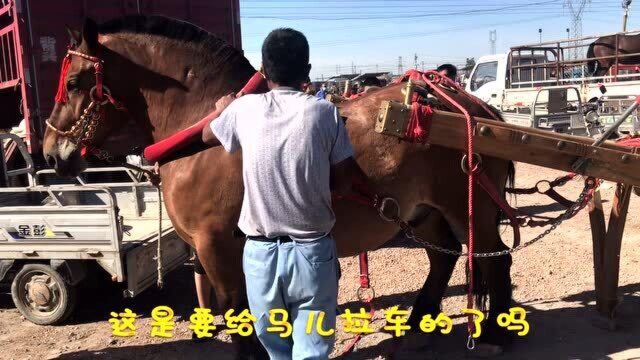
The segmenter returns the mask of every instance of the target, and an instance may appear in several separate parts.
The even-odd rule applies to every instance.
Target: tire
[[[68,284],[60,274],[48,265],[42,264],[27,264],[17,273],[12,283],[11,292],[13,301],[17,308],[24,317],[33,323],[40,325],[53,325],[61,323],[69,317],[75,308],[76,302],[76,288]]]

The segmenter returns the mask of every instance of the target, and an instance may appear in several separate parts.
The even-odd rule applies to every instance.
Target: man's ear
[[[98,27],[95,21],[90,18],[86,18],[83,26],[82,35],[82,39],[90,51],[98,49]]]
[[[71,29],[68,25],[65,25],[66,30],[70,38],[70,43],[72,46],[76,46],[80,44],[82,40],[82,37],[80,31]]]

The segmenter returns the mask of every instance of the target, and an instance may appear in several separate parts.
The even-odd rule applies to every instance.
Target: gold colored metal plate
[[[399,102],[393,101],[382,101],[375,127],[375,132],[385,135],[389,135],[404,138],[405,136],[409,121],[410,116],[410,112],[407,106]]]

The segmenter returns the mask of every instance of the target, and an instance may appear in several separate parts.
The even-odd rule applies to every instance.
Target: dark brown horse
[[[618,48],[618,55],[639,54],[636,56],[623,56],[618,59],[619,64],[640,64],[640,34],[636,35],[615,35],[605,36],[597,39],[588,47],[587,58],[592,59],[587,62],[587,67],[588,73],[592,76],[604,76],[612,66],[616,64],[616,48]],[[593,59],[593,58],[607,57],[603,59]],[[619,44],[616,47],[616,38]]]
[[[104,83],[128,111],[120,111],[108,105],[105,119],[99,124],[92,143],[116,154],[126,152],[133,142],[148,143],[159,140],[194,123],[210,112],[219,97],[233,91],[238,91],[254,72],[242,53],[192,25],[161,17],[127,17],[98,26],[87,20],[81,35],[75,34],[79,43],[78,51],[104,60]],[[419,236],[445,248],[459,251],[467,233],[467,206],[466,177],[460,169],[461,152],[438,147],[429,148],[377,134],[373,131],[379,105],[382,100],[402,100],[400,84],[380,89],[342,107],[341,111],[348,117],[347,128],[355,149],[357,161],[376,188],[398,200],[403,218],[410,220]],[[184,240],[195,248],[216,292],[219,310],[247,307],[241,260],[243,241],[233,236],[240,210],[243,195],[240,154],[227,154],[222,148],[214,148],[162,165],[160,169],[166,206],[175,229]],[[333,204],[338,219],[334,233],[340,256],[351,256],[363,251],[378,249],[399,231],[394,224],[382,221],[374,209],[349,201],[339,201]],[[52,125],[62,130],[71,128],[88,104],[94,77],[93,62],[73,55],[70,69],[64,80],[69,91],[69,101],[56,105],[49,119]],[[415,303],[410,323],[416,330],[422,315],[439,313],[441,301],[458,257],[427,250],[431,269]],[[511,305],[510,256],[477,260],[477,290],[486,289],[490,297],[490,318],[495,319]],[[505,250],[497,226],[500,213],[488,196],[478,190],[476,201],[476,252]],[[48,128],[44,140],[44,154],[60,174],[73,175],[84,169],[77,144]],[[513,170],[511,162],[485,157],[483,164],[488,175],[502,191]],[[484,348],[493,350],[507,338],[494,322],[483,326]],[[243,356],[255,349],[245,343],[240,345],[238,355]],[[483,109],[467,103],[473,115],[487,116]],[[142,133],[133,139],[130,130],[123,131],[125,123]],[[404,339],[420,339],[419,331]]]

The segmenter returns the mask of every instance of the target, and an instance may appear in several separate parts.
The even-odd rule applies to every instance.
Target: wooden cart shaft
[[[609,140],[598,147],[592,146],[593,139],[540,130],[483,118],[474,118],[476,122],[474,140],[474,151],[483,155],[522,162],[569,172],[575,172],[588,176],[632,185],[640,186],[640,155],[635,150],[618,145]],[[464,151],[467,147],[466,121],[463,114],[435,110],[428,123],[430,144]],[[403,104],[395,102],[383,102],[378,122],[406,124],[410,113]],[[577,170],[573,168],[575,161],[583,157],[589,159],[582,168]],[[391,131],[386,134],[399,136],[404,135],[396,131],[393,135]]]

